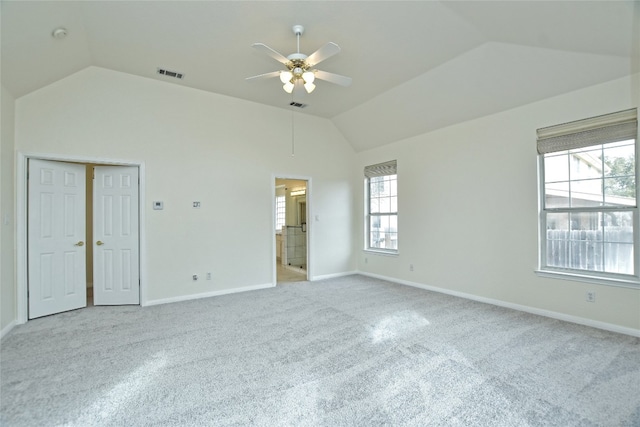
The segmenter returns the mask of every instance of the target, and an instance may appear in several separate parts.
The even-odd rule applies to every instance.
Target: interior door
[[[86,208],[85,165],[30,159],[28,167],[29,171],[28,186],[28,263],[29,315],[30,319],[79,308],[86,306],[86,248],[85,244],[86,226],[85,214]]]
[[[112,305],[139,304],[139,225],[138,210],[138,168],[130,166],[96,166],[94,170],[93,223],[94,301],[94,305]]]

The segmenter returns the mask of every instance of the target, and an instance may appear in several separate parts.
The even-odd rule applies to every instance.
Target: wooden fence
[[[567,268],[594,271],[600,271],[624,274],[633,274],[634,259],[633,248],[633,229],[629,227],[607,227],[605,234],[600,230],[547,230],[547,265],[552,267]]]

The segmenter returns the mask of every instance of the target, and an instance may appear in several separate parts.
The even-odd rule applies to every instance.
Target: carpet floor
[[[356,275],[316,282],[302,282],[269,289],[156,306],[91,307],[34,320],[15,327],[0,342],[0,425],[8,426],[342,426],[640,426],[640,339]]]

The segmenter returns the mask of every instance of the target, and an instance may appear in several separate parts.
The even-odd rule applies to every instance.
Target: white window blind
[[[393,175],[397,174],[397,160],[392,160],[394,161],[390,161],[373,165],[367,166],[364,169],[364,174],[366,178],[378,177],[380,176]]]
[[[543,128],[537,130],[537,149],[539,154],[543,154],[621,141],[637,138],[637,112],[635,108],[618,112],[590,118]]]

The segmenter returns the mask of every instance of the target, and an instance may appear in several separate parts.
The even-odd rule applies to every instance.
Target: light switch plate
[[[153,209],[156,210],[163,210],[163,202],[161,201],[154,201],[153,204]]]
[[[193,207],[196,208],[200,208],[201,205],[199,201],[194,201],[193,203]]]

